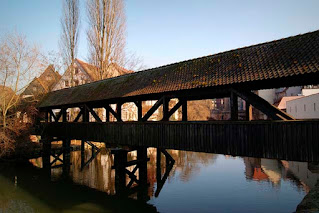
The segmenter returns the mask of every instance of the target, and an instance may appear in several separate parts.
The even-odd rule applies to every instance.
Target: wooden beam
[[[62,111],[63,109],[62,116],[62,122],[67,122],[67,108],[63,108]]]
[[[117,121],[121,121],[121,119],[118,115],[117,112],[114,111],[109,105],[110,104],[108,104],[104,106],[105,109],[114,116],[117,120]]]
[[[106,122],[109,122],[110,120],[110,113],[109,109],[104,107],[104,108],[106,112]]]
[[[169,115],[169,105],[170,99],[166,97],[164,97],[163,100],[163,116],[162,121],[168,121],[170,116]]]
[[[151,108],[144,116],[141,120],[142,121],[147,121],[152,114],[158,109],[160,105],[162,105],[164,97],[163,99],[163,97],[157,101]]]
[[[187,100],[185,99],[182,104],[182,121],[187,121],[188,120],[187,115],[188,115],[187,110]]]
[[[246,115],[245,113],[246,117],[246,120],[251,121],[253,119],[252,108],[251,104],[250,103],[246,101],[245,105],[246,105],[245,109],[246,108],[245,112],[246,110]]]
[[[57,119],[56,115],[54,114],[52,110],[49,110],[50,116],[50,122],[52,122],[52,118],[53,118],[55,122]]]
[[[231,120],[238,120],[238,97],[236,93],[232,91],[231,90],[230,99],[231,117]]]
[[[256,108],[258,109],[269,117],[273,119],[274,120],[295,120],[292,116],[283,111],[269,103],[269,102],[265,100],[259,96],[255,94],[250,91],[241,90],[237,89],[233,89],[231,90],[243,99],[248,102]]]
[[[78,120],[79,120],[81,116],[83,116],[83,112],[81,108],[80,109],[80,110],[77,116],[74,120],[73,122],[78,122]],[[83,117],[82,118],[83,121]]]
[[[87,106],[86,104],[85,107],[91,114],[95,119],[97,122],[102,122],[102,120],[100,118],[92,108]]]
[[[174,107],[170,110],[169,109],[168,116],[168,120],[178,109],[178,108],[182,106],[186,101],[187,100],[182,100],[184,99],[180,100],[179,99],[178,103],[176,103]]]
[[[82,119],[83,117],[82,122],[89,122],[89,111],[86,106],[85,108],[85,105],[83,105],[81,110],[83,115]]]
[[[116,108],[117,116],[118,114],[117,121],[120,122],[122,121],[122,108],[121,110],[123,103],[117,103]]]
[[[141,121],[142,119],[142,101],[136,101],[134,102],[137,107],[137,114],[138,116],[137,115],[138,121]]]

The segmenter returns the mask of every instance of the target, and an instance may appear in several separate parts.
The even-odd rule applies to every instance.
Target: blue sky
[[[150,68],[192,58],[203,56],[241,47],[317,30],[319,29],[319,0],[240,0],[163,0],[159,1],[151,0],[126,0],[127,30],[127,50],[133,52],[142,57],[146,66]],[[40,45],[44,51],[58,50],[58,42],[60,34],[60,20],[62,0],[1,0],[0,17],[0,34],[13,30],[25,33],[29,40]],[[85,10],[85,0],[81,0],[81,13],[82,13],[80,42],[78,55],[80,59],[86,60],[86,37],[85,33],[87,25]]]

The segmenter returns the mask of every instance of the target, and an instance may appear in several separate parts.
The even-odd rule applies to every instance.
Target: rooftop
[[[186,91],[192,89],[197,89],[208,88],[213,89],[237,86],[244,87],[250,90],[262,89],[286,86],[295,86],[305,84],[319,84],[319,31],[313,32],[242,48],[194,59],[120,76],[49,93],[40,104],[40,108],[76,104],[127,97],[130,97],[178,91]]]

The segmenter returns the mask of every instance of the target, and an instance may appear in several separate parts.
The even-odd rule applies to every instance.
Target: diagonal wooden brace
[[[274,120],[295,120],[292,116],[283,111],[269,103],[269,102],[265,100],[259,96],[250,91],[245,90],[241,90],[232,88],[231,91],[232,92],[233,92],[243,99],[248,102],[253,106],[258,109],[269,117],[273,119]]]

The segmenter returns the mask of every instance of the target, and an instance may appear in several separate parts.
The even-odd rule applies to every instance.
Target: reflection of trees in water
[[[72,177],[73,181],[79,184],[84,185],[104,191],[110,194],[114,194],[115,192],[114,180],[115,176],[114,170],[111,169],[113,162],[113,158],[111,154],[109,149],[102,148],[100,153],[95,157],[96,158],[81,170],[81,151],[72,152],[71,157],[71,172],[70,176]],[[85,161],[90,159],[92,153],[91,149],[85,149]]]
[[[177,172],[179,172],[179,176],[181,180],[185,182],[189,181],[192,177],[194,175],[199,174],[199,172],[202,166],[208,166],[209,164],[213,164],[215,160],[218,157],[214,154],[209,154],[205,153],[193,152],[181,151],[171,150],[169,152],[175,160],[175,165],[172,172],[172,176],[175,176]]]
[[[111,168],[113,164],[113,157],[111,154],[111,150],[106,148],[102,148],[100,153],[96,156],[94,160],[81,170],[81,151],[76,151],[71,153],[71,157],[70,178],[76,183],[100,190],[108,193],[109,194],[115,194],[115,171]],[[170,155],[175,159],[175,163],[168,179],[169,182],[172,178],[178,178],[183,181],[187,181],[191,179],[193,175],[199,174],[201,166],[206,166],[213,163],[217,156],[213,154],[191,152],[174,150],[169,150]],[[148,148],[148,157],[151,159],[148,163],[148,181],[150,184],[148,195],[153,197],[154,193],[154,189],[156,181],[156,148]],[[62,174],[62,169],[52,169],[53,173],[52,174],[56,178]],[[164,175],[166,164],[164,155],[161,160],[161,167],[162,173]],[[128,152],[128,160],[136,159],[136,151]],[[85,149],[85,160],[88,160],[91,156],[91,149]],[[39,164],[35,160],[32,164]],[[138,179],[138,171],[136,174]],[[133,168],[127,168],[130,170]]]
[[[175,163],[168,179],[169,182],[173,178],[181,178],[179,179],[186,182],[191,179],[193,175],[199,174],[200,168],[206,165],[213,164],[218,155],[204,153],[184,151],[174,150],[168,150],[168,153],[175,159]],[[150,148],[148,149],[150,160],[148,167],[149,180],[154,180],[156,183],[156,148]],[[165,157],[161,157],[161,165],[162,173],[164,173],[166,165]]]

